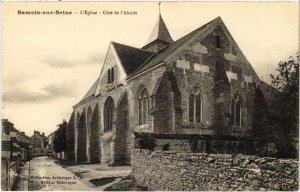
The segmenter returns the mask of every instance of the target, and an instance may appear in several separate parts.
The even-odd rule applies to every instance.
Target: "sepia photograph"
[[[63,1],[43,2],[2,1],[2,65],[1,170],[1,191],[299,191],[299,2],[219,2],[215,1],[189,2],[147,1],[131,2],[80,2]]]

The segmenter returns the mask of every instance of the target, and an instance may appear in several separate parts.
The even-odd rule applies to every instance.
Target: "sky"
[[[99,75],[110,41],[121,43],[141,48],[145,44],[158,18],[159,11],[157,2],[129,2],[125,3],[115,2],[27,2],[3,2],[2,9],[2,118],[7,118],[20,130],[31,136],[36,129],[48,135],[56,130],[57,126],[64,119],[69,120],[74,105],[78,103]],[[279,61],[285,60],[299,52],[299,2],[293,2],[162,2],[161,7],[161,13],[173,39],[176,40],[213,19],[220,16],[235,40],[261,79],[270,84],[269,74],[274,74]],[[72,11],[73,15],[19,15],[17,11]],[[137,15],[107,15],[102,12],[136,11]],[[80,11],[89,11],[98,12],[98,15],[90,15],[80,14]]]

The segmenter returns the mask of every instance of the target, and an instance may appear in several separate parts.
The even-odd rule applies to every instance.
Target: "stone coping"
[[[260,139],[256,138],[239,136],[223,135],[215,135],[195,134],[191,134],[173,133],[169,134],[157,133],[135,132],[133,132],[134,136],[137,138],[144,138],[149,137],[157,139],[193,139],[212,140],[222,140],[241,141],[263,141],[268,142],[291,141],[291,140],[284,139],[278,140],[280,139]]]

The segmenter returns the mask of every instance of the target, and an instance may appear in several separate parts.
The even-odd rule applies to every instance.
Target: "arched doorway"
[[[114,115],[115,107],[113,99],[110,97],[108,97],[104,105],[104,133],[102,137],[103,145],[103,162],[108,163],[112,163],[113,148],[113,133],[114,119]]]
[[[120,99],[116,110],[116,134],[114,144],[115,153],[114,158],[114,164],[119,165],[129,165],[131,162],[131,148],[132,140],[133,140],[131,132],[129,130],[129,126],[128,105],[128,97],[126,92]]]
[[[77,162],[85,162],[87,160],[86,153],[86,127],[85,112],[83,112],[79,119],[78,125],[77,144]]]

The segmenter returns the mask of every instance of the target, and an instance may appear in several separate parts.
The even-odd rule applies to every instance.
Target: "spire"
[[[159,16],[158,20],[151,33],[147,42],[147,44],[148,44],[156,40],[159,40],[170,43],[174,42],[169,32],[161,15],[160,13]]]
[[[147,50],[150,48],[154,46],[160,48],[153,50],[150,51],[155,52],[159,50],[169,44],[174,42],[169,32],[161,15],[160,10],[160,2],[159,5],[159,16],[158,20],[153,29],[150,35],[146,44],[146,45],[142,48]]]
[[[160,1],[158,5],[159,5],[159,15],[161,15],[160,5],[161,3]]]

